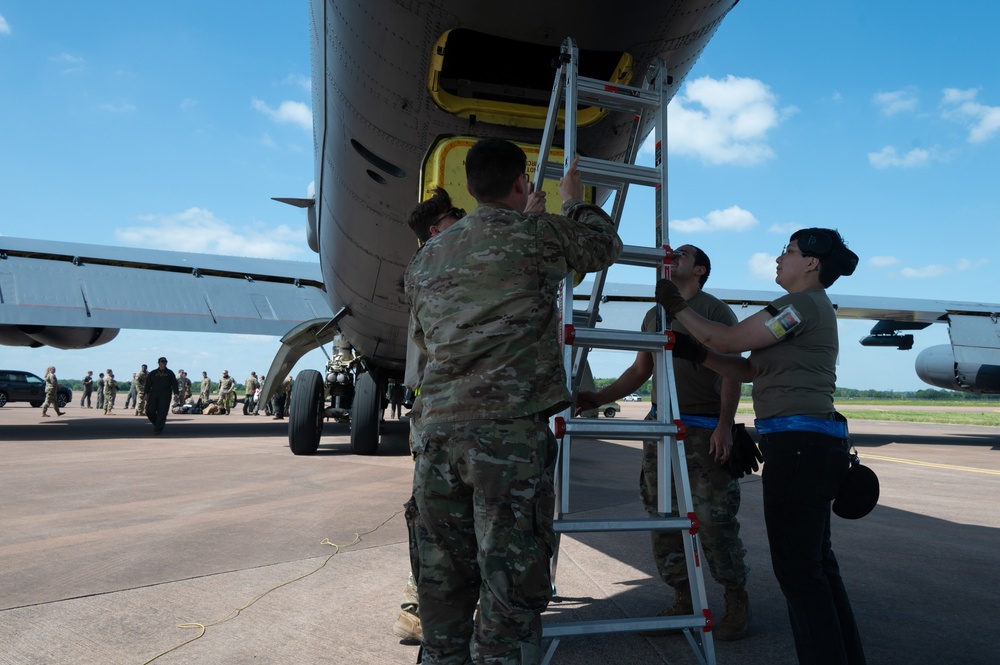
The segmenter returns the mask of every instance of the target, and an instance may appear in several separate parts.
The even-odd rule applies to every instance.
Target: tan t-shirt
[[[802,292],[787,294],[770,303],[780,311],[789,305],[793,306],[802,322],[786,334],[783,340],[772,346],[751,352],[749,359],[757,373],[753,383],[753,399],[755,414],[758,419],[798,415],[829,418],[834,410],[833,396],[836,380],[835,366],[839,351],[838,335],[835,310],[824,289],[816,288]]]
[[[713,371],[705,367],[686,360],[674,359],[674,371],[680,412],[687,415],[716,415],[720,413],[721,377]],[[731,326],[737,324],[737,318],[728,305],[704,291],[700,291],[687,302],[689,307],[704,318]],[[656,315],[658,308],[654,306],[647,312],[642,324],[642,331],[647,332],[657,332]],[[674,331],[688,334],[688,330],[676,319],[671,326]],[[653,377],[652,402],[657,404],[657,376],[654,371]]]

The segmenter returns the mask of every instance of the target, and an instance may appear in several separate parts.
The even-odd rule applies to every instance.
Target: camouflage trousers
[[[745,559],[746,552],[739,535],[740,526],[737,517],[741,499],[739,484],[709,453],[712,429],[687,428],[684,442],[694,510],[700,522],[699,538],[713,578],[724,586],[744,586],[749,572]],[[651,537],[654,559],[661,577],[667,584],[676,589],[688,587],[688,574],[682,537],[677,531],[653,531]],[[640,474],[640,494],[648,515],[657,515],[657,459],[655,442],[644,441],[642,467]],[[671,484],[672,508],[677,515],[676,486],[676,482]]]
[[[417,583],[424,665],[460,665],[468,663],[496,665],[535,665],[541,661],[541,615],[551,599],[550,559],[553,552],[554,472],[557,444],[545,420],[523,419],[422,423],[414,443],[415,465],[413,496],[407,506],[412,566]]]

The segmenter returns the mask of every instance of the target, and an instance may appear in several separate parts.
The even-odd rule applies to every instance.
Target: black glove
[[[656,283],[655,296],[656,303],[663,307],[668,315],[672,317],[687,307],[687,303],[680,294],[675,284],[667,279],[661,279]]]
[[[742,423],[738,423],[733,426],[733,443],[726,469],[732,478],[739,479],[745,475],[749,475],[759,470],[759,463],[763,461],[763,457],[754,441],[747,431]]]
[[[675,342],[672,349],[674,358],[691,361],[697,364],[701,364],[705,361],[707,354],[707,348],[691,336],[680,332],[672,331],[675,338]]]

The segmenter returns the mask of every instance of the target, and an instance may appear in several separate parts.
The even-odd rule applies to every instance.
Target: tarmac
[[[409,496],[413,465],[407,448],[407,419],[386,421],[377,456],[355,456],[349,451],[348,425],[327,423],[318,455],[299,458],[287,447],[287,423],[262,416],[170,415],[164,434],[155,437],[147,420],[119,409],[113,417],[71,405],[64,416],[44,419],[29,405],[9,404],[0,411],[0,664],[378,664],[415,663],[418,649],[391,635],[410,565],[402,506]],[[862,460],[881,480],[880,504],[862,521],[833,520],[833,542],[871,664],[1000,663],[1000,555],[1000,429],[855,420],[851,429]],[[563,535],[556,580],[557,596],[543,622],[651,617],[670,603],[671,595],[655,573],[646,532]],[[748,587],[753,615],[748,638],[735,642],[715,642],[716,663],[776,665],[796,662],[785,604],[771,570],[762,516],[760,476],[742,479],[741,532],[752,571]],[[634,442],[576,440],[572,451],[571,518],[641,517],[637,480],[641,446]],[[552,665],[698,663],[683,635],[656,637],[628,633],[564,638],[552,656]],[[705,572],[710,608],[721,615],[722,589]],[[624,403],[620,417],[641,417],[648,405]]]

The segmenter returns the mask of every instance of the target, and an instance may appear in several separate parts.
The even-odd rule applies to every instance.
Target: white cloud
[[[992,138],[1000,132],[1000,106],[987,106],[976,101],[979,91],[975,89],[962,90],[951,88],[944,90],[942,94],[942,117],[969,126],[969,133],[967,139],[968,143],[982,143]]]
[[[729,231],[745,231],[757,225],[759,221],[749,212],[735,205],[723,210],[715,210],[708,213],[704,218],[698,217],[685,220],[675,220],[670,222],[670,229],[684,233],[711,232],[724,230]]]
[[[770,233],[788,235],[804,227],[800,224],[793,222],[782,224],[772,224],[767,231]]]
[[[873,256],[867,262],[873,267],[886,267],[898,264],[900,259],[892,256]]]
[[[150,247],[177,251],[281,259],[298,259],[305,255],[307,248],[304,229],[294,230],[283,224],[275,228],[265,228],[261,225],[257,228],[248,230],[244,224],[238,228],[218,218],[209,210],[193,207],[180,213],[164,215],[147,215],[140,217],[141,225],[132,227],[115,229],[115,236],[118,241],[141,247]]]
[[[199,103],[197,100],[190,98],[186,98],[181,101],[180,107],[182,110],[186,110],[195,106]]]
[[[252,101],[252,107],[279,123],[292,123],[310,131],[312,130],[312,110],[305,104],[300,102],[290,101],[285,101],[281,103],[277,109],[273,109],[261,100],[254,98]]]
[[[776,256],[763,252],[756,252],[748,259],[748,267],[752,277],[760,279],[768,279],[773,281],[776,275]]]
[[[989,260],[984,258],[973,260],[963,258],[955,260],[954,265],[936,264],[932,264],[918,268],[904,268],[900,270],[899,275],[905,278],[922,278],[935,277],[953,272],[970,270],[982,267],[988,264]]]
[[[974,101],[978,93],[977,89],[960,90],[955,88],[947,88],[942,91],[942,102],[944,103],[957,104],[968,101]]]
[[[75,73],[83,70],[85,65],[85,60],[81,57],[66,53],[61,53],[55,56],[50,56],[49,61],[65,65],[66,67],[63,71],[63,73]]]
[[[303,89],[308,92],[311,92],[312,87],[312,83],[310,78],[306,76],[298,74],[289,74],[284,81],[284,83],[296,86]]]
[[[870,164],[876,168],[882,168],[897,167],[908,168],[925,165],[931,160],[931,155],[930,151],[920,148],[916,148],[901,156],[895,147],[887,146],[876,152],[868,153],[868,157]]]
[[[899,273],[902,277],[909,278],[923,278],[936,277],[951,272],[951,268],[941,264],[933,264],[918,268],[902,268]]]
[[[886,92],[879,92],[873,95],[873,101],[880,109],[883,115],[890,116],[903,112],[911,112],[916,110],[918,105],[918,100],[915,89],[910,87],[899,90]]]
[[[114,113],[128,113],[136,111],[136,106],[130,103],[125,102],[113,103],[107,103],[99,104],[99,109]]]
[[[264,133],[261,139],[261,144],[267,147],[272,148],[276,147],[276,143],[268,133]]]
[[[0,35],[8,35],[12,34],[12,32],[9,24],[4,17],[0,14]]]
[[[756,79],[740,78],[731,75],[722,80],[703,77],[687,82],[683,93],[672,100],[668,117],[669,149],[676,154],[695,156],[710,164],[727,164],[752,165],[774,158],[774,153],[766,141],[767,133],[796,110],[792,107],[778,110],[776,97],[765,84]],[[651,144],[647,141],[644,150],[652,149]]]

